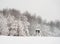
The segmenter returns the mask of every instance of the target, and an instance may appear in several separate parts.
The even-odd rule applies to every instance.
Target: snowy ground
[[[0,42],[1,40],[0,44],[60,44],[60,38],[58,37],[14,37],[8,36],[10,37],[6,36],[0,36]]]

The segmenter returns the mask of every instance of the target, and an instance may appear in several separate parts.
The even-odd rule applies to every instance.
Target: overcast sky
[[[56,20],[60,20],[60,0],[0,0],[0,9],[7,8],[14,8],[18,10],[21,10],[21,12],[29,11],[32,15],[33,14],[35,13],[40,16],[44,19],[46,19],[48,21],[54,20],[52,21]]]

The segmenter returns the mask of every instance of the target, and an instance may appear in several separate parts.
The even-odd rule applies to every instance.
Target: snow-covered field
[[[60,44],[60,38],[58,37],[17,37],[5,36],[0,36],[0,44]]]

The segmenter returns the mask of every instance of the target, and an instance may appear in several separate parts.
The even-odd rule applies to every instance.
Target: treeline
[[[60,21],[52,22],[54,21],[48,22],[44,22],[46,21],[42,20],[41,16],[37,16],[37,17],[34,15],[32,15],[27,11],[23,13],[19,13],[21,12],[15,9],[2,9],[4,10],[0,11],[0,35],[14,36],[36,36],[36,32],[35,31],[38,25],[38,29],[39,28],[41,32],[41,36],[60,36]],[[39,25],[40,25],[40,26],[39,27]],[[47,29],[47,27],[48,27],[48,28]]]

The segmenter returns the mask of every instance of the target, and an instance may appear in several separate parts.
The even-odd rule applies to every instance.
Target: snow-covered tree
[[[11,10],[8,15],[7,18],[8,23],[7,21],[9,29],[9,35],[15,36],[13,35],[18,36],[26,36],[27,35],[28,37],[29,33],[28,26],[29,26],[29,22],[26,20],[28,20],[27,17],[21,14],[22,15],[18,15],[21,17],[18,18],[11,14],[11,13],[10,14]]]
[[[9,33],[8,27],[7,24],[7,19],[2,15],[4,14],[0,14],[0,31],[1,35],[8,35]]]

